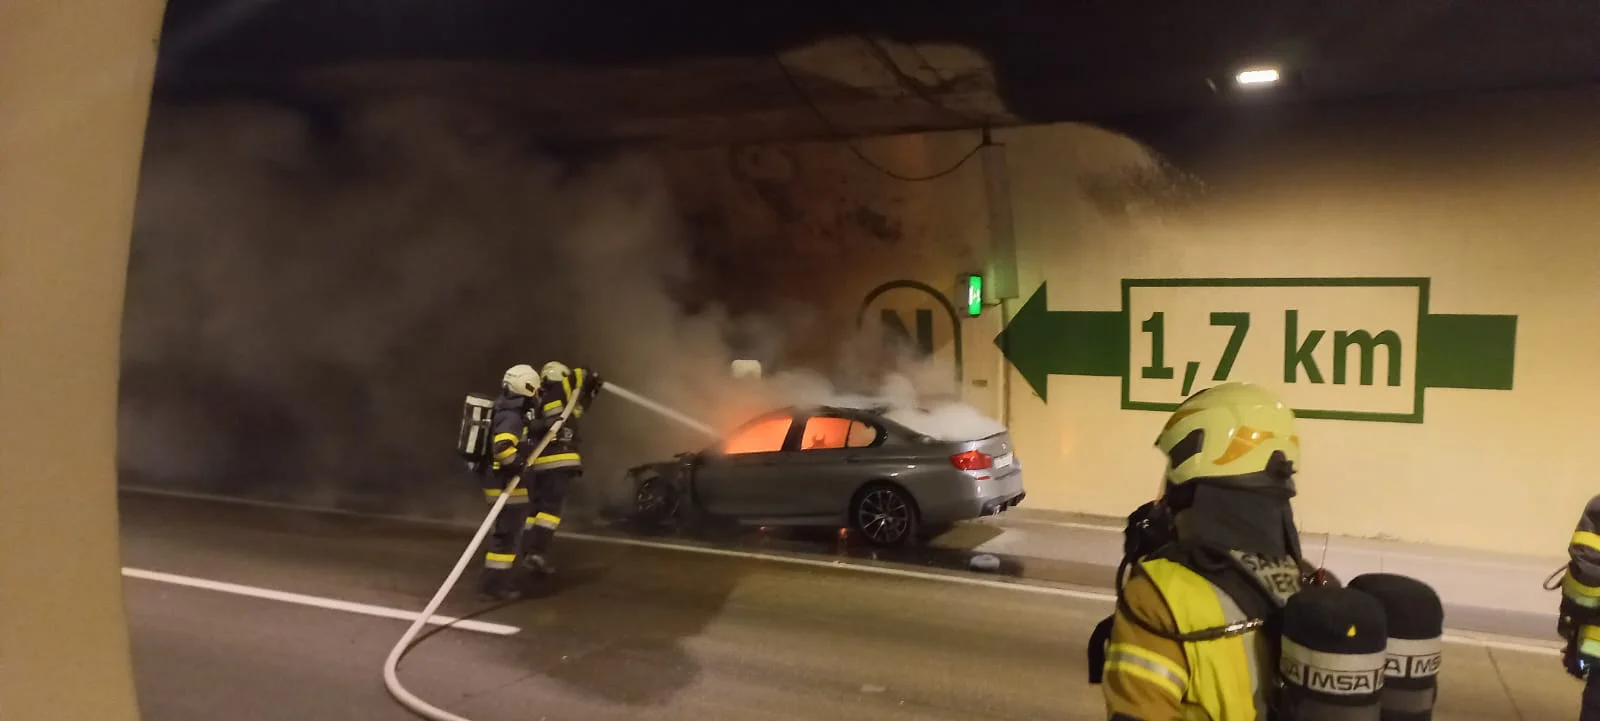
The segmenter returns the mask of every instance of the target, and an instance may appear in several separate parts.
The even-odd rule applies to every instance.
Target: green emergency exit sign
[[[966,290],[966,316],[971,317],[979,317],[982,312],[983,290],[983,277],[979,274],[965,274],[964,279],[964,286]]]

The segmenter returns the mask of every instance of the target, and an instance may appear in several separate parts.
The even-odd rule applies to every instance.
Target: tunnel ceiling
[[[1311,103],[1592,83],[1600,74],[1600,4],[1589,0],[1355,0],[1290,2],[1263,0],[958,0],[797,2],[790,0],[704,0],[697,2],[498,0],[170,0],[156,88],[158,100],[177,102],[244,94],[326,111],[354,98],[414,93],[461,98],[525,114],[529,127],[554,138],[653,139],[686,142],[804,138],[1081,119],[1124,129],[1237,107],[1243,101],[1206,85],[1249,63],[1274,63],[1292,72],[1292,86],[1273,90],[1273,99]]]

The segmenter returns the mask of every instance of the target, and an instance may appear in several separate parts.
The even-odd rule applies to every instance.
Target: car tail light
[[[971,471],[991,468],[993,464],[993,457],[977,450],[972,450],[950,456],[951,463],[959,469]]]

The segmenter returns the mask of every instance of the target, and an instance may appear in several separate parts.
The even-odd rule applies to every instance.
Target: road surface
[[[1085,683],[1084,640],[1110,606],[1089,594],[1063,595],[662,548],[568,539],[557,541],[558,580],[543,597],[487,610],[462,589],[440,612],[488,624],[481,630],[446,629],[425,639],[402,663],[401,676],[413,693],[474,721],[545,719],[806,719],[834,721],[861,719],[1104,719],[1098,689]],[[419,610],[448,571],[469,536],[455,528],[125,493],[122,503],[126,596],[141,705],[147,721],[401,720],[414,718],[386,695],[379,673],[384,658],[406,621],[186,585],[221,582],[390,609]],[[1580,684],[1562,675],[1556,658],[1454,644],[1446,649],[1439,721],[1575,718]]]

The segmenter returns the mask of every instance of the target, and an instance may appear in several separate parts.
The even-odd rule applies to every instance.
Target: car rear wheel
[[[871,544],[882,546],[895,546],[903,544],[917,535],[918,511],[909,494],[897,487],[886,484],[874,484],[864,488],[856,496],[851,509],[851,521],[852,529]]]

